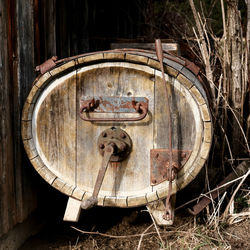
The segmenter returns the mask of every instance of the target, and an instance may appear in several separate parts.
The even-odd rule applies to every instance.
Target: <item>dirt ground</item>
[[[29,239],[21,248],[21,250],[33,250],[37,249],[41,250],[54,249],[64,250],[69,249],[250,249],[249,233],[250,229],[249,218],[230,226],[226,223],[221,223],[215,227],[213,223],[210,227],[204,221],[202,215],[195,218],[191,216],[184,210],[176,214],[175,225],[167,228],[159,228],[161,239],[158,235],[150,217],[145,207],[133,209],[103,208],[98,207],[83,213],[80,220],[77,224],[61,222],[53,223],[45,227],[43,231]],[[82,233],[71,227],[90,232],[92,233]],[[106,235],[99,235],[93,232],[102,233]],[[143,236],[140,234],[145,233]]]

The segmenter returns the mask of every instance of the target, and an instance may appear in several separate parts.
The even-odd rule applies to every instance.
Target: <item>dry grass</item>
[[[239,245],[247,248],[250,247],[248,240],[245,236],[245,230],[248,230],[249,226],[249,219],[245,218],[245,221],[241,221],[242,224],[238,228],[238,230],[233,230],[226,224],[220,225],[220,224],[215,227],[197,222],[195,218],[189,217],[184,219],[189,221],[182,225],[183,220],[183,216],[180,217],[177,217],[179,221],[178,221],[176,226],[168,228],[160,228],[159,231],[161,238],[159,238],[158,234],[152,224],[144,228],[144,231],[140,234],[116,235],[111,234],[111,232],[120,233],[116,226],[110,229],[108,233],[104,234],[95,232],[81,232],[86,236],[83,240],[78,242],[78,245],[69,249],[87,249],[83,247],[89,244],[89,240],[96,242],[91,249],[170,249],[233,249],[234,246]],[[142,230],[142,226],[134,225],[127,225],[127,231]]]

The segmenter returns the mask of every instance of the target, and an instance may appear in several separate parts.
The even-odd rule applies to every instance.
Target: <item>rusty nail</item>
[[[155,158],[158,158],[159,156],[158,152],[155,156]]]
[[[99,147],[100,149],[104,149],[105,147],[105,145],[104,144],[100,144]]]
[[[125,133],[121,133],[120,136],[122,139],[125,139],[126,137]]]
[[[121,151],[124,151],[126,147],[126,144],[125,143],[121,143],[120,147]]]
[[[103,137],[107,137],[107,133],[105,132],[103,132],[102,135]]]
[[[107,148],[106,152],[111,152],[112,149],[111,148]]]

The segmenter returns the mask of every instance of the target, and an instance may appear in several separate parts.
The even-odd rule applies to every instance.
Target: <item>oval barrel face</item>
[[[98,197],[98,205],[128,207],[142,205],[167,196],[168,188],[168,181],[165,175],[169,152],[169,144],[168,123],[172,124],[173,159],[178,168],[177,179],[173,181],[173,193],[183,188],[197,175],[207,158],[211,142],[211,121],[205,93],[200,82],[190,73],[186,76],[176,62],[176,69],[165,61],[166,70],[165,75],[169,96],[171,115],[171,122],[167,117],[168,108],[166,104],[166,88],[162,80],[159,66],[152,56],[128,53],[97,53],[92,55],[80,57],[70,61],[46,73],[35,81],[35,84],[28,97],[23,110],[22,133],[25,148],[29,158],[35,168],[42,177],[54,187],[66,194],[80,200],[89,198],[93,192],[98,173],[103,161],[103,156],[100,152],[100,139],[108,129],[124,131],[129,137],[132,144],[128,156],[121,160],[109,162]],[[82,102],[91,99],[98,100],[99,112],[91,112],[85,114],[87,118],[100,118],[105,120],[83,120],[80,116],[80,107]],[[148,108],[145,118],[135,121],[128,121],[129,118],[138,116],[133,110],[133,103],[141,100],[147,102]],[[127,120],[113,120],[120,118],[128,118]],[[116,142],[116,137],[110,139]]]

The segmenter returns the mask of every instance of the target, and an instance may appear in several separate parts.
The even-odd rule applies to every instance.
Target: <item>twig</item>
[[[165,245],[162,239],[159,231],[154,219],[151,213],[147,207],[148,213],[149,213],[155,227],[157,233],[161,242],[162,246],[165,247]]]
[[[114,238],[118,238],[125,239],[133,237],[133,238],[137,237],[141,237],[142,234],[124,235],[117,236],[113,235],[106,234],[97,232],[93,232],[85,231],[79,229],[73,226],[70,227],[72,228],[79,232],[84,234],[97,235],[105,237]],[[177,233],[185,235],[188,234],[190,234],[190,231],[185,231],[173,230],[175,231],[170,231],[160,232],[163,234],[168,234],[172,235],[173,233]],[[215,238],[206,235],[206,236],[194,232],[193,235],[195,235],[204,238],[210,239],[218,242],[219,240]],[[158,233],[156,232],[150,232],[148,233],[144,233],[144,236],[153,235]]]
[[[218,93],[223,99],[226,105],[232,113],[235,118],[235,119],[238,124],[241,131],[246,144],[247,149],[249,153],[250,156],[250,150],[247,138],[246,137],[246,136],[242,127],[239,120],[238,119],[236,114],[235,113],[235,112],[229,104],[225,97],[220,93]],[[213,83],[215,88],[218,90],[218,87]],[[207,76],[203,74],[205,77]]]
[[[225,192],[222,197],[219,201],[217,205],[212,214],[208,220],[208,225],[211,225],[213,221],[215,221],[215,225],[218,225],[218,223],[216,223],[216,216],[217,214],[219,218],[219,213],[222,202],[223,202],[227,192]]]
[[[221,129],[224,134],[225,139],[227,143],[229,152],[231,159],[233,159],[233,156],[230,144],[228,138],[224,129],[221,125],[220,127]],[[232,163],[233,165],[233,162]]]
[[[143,237],[148,230],[154,225],[152,223],[150,226],[145,229],[141,235],[138,245],[137,250],[139,250],[140,249]]]
[[[196,10],[193,0],[189,0],[189,2],[195,21],[196,25],[199,35],[199,39],[201,42],[201,51],[203,58],[203,59],[205,66],[206,76],[210,85],[212,97],[213,100],[215,100],[215,91],[214,87],[213,76],[209,59],[209,53],[208,53],[206,41],[204,35],[204,26],[203,29],[199,18],[198,13]]]
[[[73,226],[70,227],[74,229],[77,231],[82,233],[83,234],[97,235],[105,237],[120,239],[133,238],[137,237],[141,237],[142,234],[125,235],[111,235],[103,233],[97,232],[84,231],[77,228]],[[157,234],[157,232],[151,232],[147,233],[144,233],[144,236],[155,234]]]
[[[233,224],[240,222],[246,218],[250,218],[250,211],[246,211],[248,212],[244,212],[237,214],[231,214],[229,218],[228,223],[232,225]]]
[[[79,236],[78,235],[74,248],[76,248],[79,240]]]
[[[250,168],[246,174],[242,176],[242,179],[237,187],[234,192],[233,195],[232,195],[230,200],[223,214],[223,218],[225,219],[228,213],[228,210],[232,202],[233,201],[236,194],[243,183],[250,173]]]

